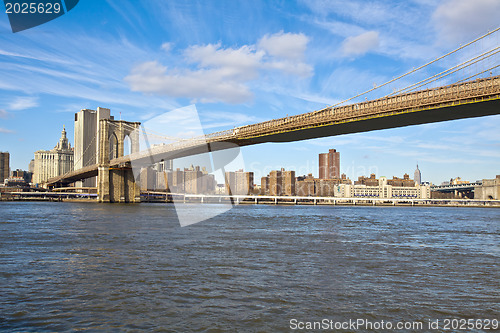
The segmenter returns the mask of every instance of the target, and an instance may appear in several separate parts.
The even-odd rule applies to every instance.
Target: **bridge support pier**
[[[113,151],[116,157],[124,156],[124,141],[126,136],[129,136],[131,140],[131,153],[137,152],[139,149],[138,133],[134,130],[138,128],[141,123],[132,123],[124,121],[116,121],[102,118],[99,122],[98,138],[99,136],[98,147],[98,201],[104,203],[136,203],[140,202],[140,187],[139,180],[136,181],[130,162],[122,164],[118,167],[110,168],[110,156]],[[117,139],[116,145],[110,148],[110,140],[113,136]]]
[[[100,166],[98,172],[98,201],[101,203],[140,203],[140,186],[138,182],[136,182],[132,169],[128,167],[120,168],[111,168],[103,166]]]
[[[109,182],[110,202],[127,203],[140,203],[140,186],[138,182],[136,182],[133,171],[130,167],[124,167],[122,168],[114,168],[109,170]]]
[[[98,194],[98,202],[103,203],[109,203],[110,201],[110,187],[109,166],[99,166],[98,171],[98,177],[97,181],[98,189],[97,188]]]

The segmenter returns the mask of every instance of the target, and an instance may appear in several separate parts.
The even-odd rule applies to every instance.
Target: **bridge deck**
[[[270,142],[293,141],[305,139],[404,126],[449,120],[490,115],[499,113],[498,104],[500,97],[500,76],[487,78],[399,95],[338,107],[331,107],[304,114],[272,120],[252,125],[243,126],[234,130],[238,140],[244,140],[260,142]],[[482,103],[481,108],[477,108],[477,103]],[[323,127],[329,127],[326,129],[319,129]]]

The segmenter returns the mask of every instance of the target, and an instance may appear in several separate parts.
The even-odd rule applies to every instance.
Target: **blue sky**
[[[73,113],[85,108],[108,107],[117,118],[143,122],[171,110],[195,104],[206,133],[283,116],[311,111],[341,101],[421,65],[497,27],[500,14],[500,2],[496,0],[478,0],[338,1],[334,0],[288,1],[214,1],[112,0],[104,1],[82,0],[73,10],[59,18],[40,26],[13,34],[5,12],[0,13],[0,151],[11,152],[11,169],[26,169],[36,150],[54,148],[64,124],[73,143]],[[500,116],[486,117],[318,139],[286,144],[266,144],[242,148],[246,169],[255,172],[257,178],[278,167],[296,170],[298,174],[317,173],[318,154],[335,147],[341,154],[341,171],[353,178],[375,172],[379,176],[412,175],[418,160],[424,181],[440,182],[459,176],[468,180],[491,178],[500,173]]]

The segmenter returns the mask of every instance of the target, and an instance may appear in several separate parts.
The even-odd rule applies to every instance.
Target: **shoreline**
[[[258,201],[258,196],[255,200],[233,200],[232,205],[260,205],[283,206],[324,206],[361,207],[460,207],[483,208],[500,208],[500,202],[497,200],[478,202],[472,199],[429,199],[426,201],[436,201],[440,200],[445,202],[430,203],[406,200],[394,201],[382,201],[378,202],[371,199],[356,199],[356,202],[350,198],[325,202],[314,202],[314,197],[311,197],[310,201],[283,201],[291,198],[281,197],[285,200],[268,201],[262,200]],[[0,197],[0,202],[49,202],[58,203],[62,202],[77,203],[99,203],[96,199],[84,198],[54,198],[50,197],[44,198],[10,198]],[[226,200],[185,200],[181,203],[188,204],[224,204],[231,203],[230,198],[224,198]],[[174,204],[173,200],[143,200],[139,203],[170,204]],[[116,203],[119,204],[138,204],[136,203]]]

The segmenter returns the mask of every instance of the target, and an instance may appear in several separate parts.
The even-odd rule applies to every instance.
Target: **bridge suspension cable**
[[[81,155],[78,160],[74,162],[74,165],[76,165],[82,160],[86,153],[89,148],[91,147],[95,140],[97,135],[97,133],[94,133],[94,137],[93,135],[92,139],[85,149],[83,153]],[[93,154],[92,158],[95,159],[95,154]],[[89,165],[92,164],[92,160],[88,161],[90,162]],[[96,163],[95,160],[94,163]]]
[[[152,130],[151,129],[147,129],[143,126],[141,126],[142,130],[139,133],[151,136],[152,136],[166,140],[173,141],[179,141],[188,140],[190,139],[176,137],[170,136],[168,136]],[[133,131],[138,129],[132,125],[126,123],[122,123],[122,126]],[[113,124],[114,126],[118,126],[118,124]]]
[[[331,108],[342,105],[357,98],[368,94],[379,89],[404,78],[436,63],[441,60],[446,58],[470,46],[475,44],[480,41],[482,41],[488,37],[500,31],[500,27],[495,29],[449,52],[423,65],[413,69],[406,73],[392,79],[380,85],[376,85],[372,88],[368,90],[329,106]],[[408,87],[404,88],[396,90],[398,91],[404,91],[408,89]],[[497,68],[499,66],[494,66],[489,69]],[[394,93],[387,95],[387,96],[395,94]],[[487,71],[486,69],[483,73]],[[473,77],[478,75],[474,75]],[[493,53],[496,54],[497,52]]]
[[[457,72],[480,62],[500,52],[500,46],[493,49],[483,53],[480,55],[468,60],[430,77],[413,84],[406,87],[393,92],[383,97],[393,96],[397,94],[410,92],[422,87],[430,83],[441,79]],[[482,72],[476,73],[457,82],[458,83],[465,81],[498,67],[498,65],[493,67],[488,68]]]

